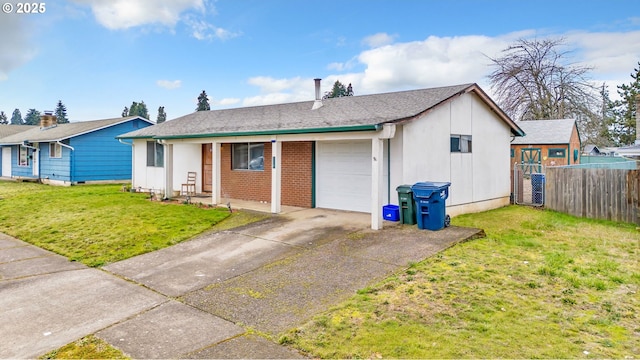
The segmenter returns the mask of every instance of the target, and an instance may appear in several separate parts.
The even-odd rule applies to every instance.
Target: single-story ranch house
[[[130,145],[121,143],[115,136],[153,125],[150,121],[141,117],[129,117],[58,124],[55,116],[48,113],[41,117],[40,126],[21,126],[25,130],[0,138],[0,147],[2,154],[2,177],[15,179],[34,180],[56,185],[68,185],[81,183],[98,182],[129,181],[131,177],[132,161],[132,150]]]
[[[370,95],[320,99],[320,79],[316,79],[315,101],[197,112],[150,127],[124,134],[117,137],[133,144],[133,186],[161,191],[168,197],[179,191],[189,172],[197,172],[196,193],[211,193],[213,204],[225,203],[225,198],[269,202],[273,213],[280,213],[282,205],[337,209],[371,213],[371,228],[380,229],[383,224],[383,205],[398,203],[396,186],[424,181],[452,182],[446,212],[452,215],[500,207],[509,204],[510,191],[509,162],[509,144],[513,137],[525,134],[488,96],[477,84],[471,84]]]

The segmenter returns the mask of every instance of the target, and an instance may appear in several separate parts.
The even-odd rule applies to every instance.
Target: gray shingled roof
[[[519,121],[515,123],[527,134],[523,137],[515,138],[512,144],[568,144],[570,141],[572,132],[575,125],[575,119],[558,119],[556,120],[539,120]]]
[[[16,134],[25,131],[29,130],[35,127],[35,126],[18,125],[14,125],[8,124],[10,125],[0,125],[0,140],[4,137]]]
[[[267,134],[274,134],[290,132],[318,132],[344,130],[344,131],[371,128],[378,124],[403,120],[416,116],[450,98],[465,91],[476,90],[486,96],[475,84],[464,84],[453,86],[369,95],[324,99],[322,107],[312,111],[313,101],[196,112],[159,124],[118,136],[120,138],[168,138]],[[514,133],[520,133],[520,129],[502,111],[498,110]]]
[[[59,141],[95,131],[121,123],[126,122],[139,117],[135,116],[129,116],[131,117],[96,120],[59,124],[55,126],[42,129],[39,127],[32,127],[28,130],[24,131],[0,138],[0,145],[5,144],[20,144],[25,141],[30,142],[52,142]]]

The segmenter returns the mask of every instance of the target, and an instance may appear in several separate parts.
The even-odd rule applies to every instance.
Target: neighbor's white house
[[[489,97],[477,84],[469,84],[380,94],[320,99],[320,80],[316,79],[316,97],[315,101],[197,112],[117,137],[133,145],[133,186],[161,191],[169,198],[180,190],[189,172],[197,172],[196,192],[209,194],[217,204],[236,199],[270,202],[272,213],[279,213],[282,205],[337,209],[371,213],[371,228],[380,229],[383,225],[382,209],[385,204],[398,204],[396,186],[424,181],[452,182],[446,205],[448,214],[455,215],[500,207],[510,203],[510,142],[514,136],[524,136],[523,132]]]

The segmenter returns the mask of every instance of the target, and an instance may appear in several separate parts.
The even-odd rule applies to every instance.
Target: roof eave
[[[375,124],[371,125],[366,125],[346,126],[323,128],[288,129],[256,131],[237,132],[215,133],[187,134],[183,135],[159,135],[145,138],[163,139],[167,140],[174,139],[189,139],[198,138],[221,137],[248,136],[271,135],[300,134],[311,133],[315,134],[320,133],[344,132],[367,131],[378,130],[380,124]]]

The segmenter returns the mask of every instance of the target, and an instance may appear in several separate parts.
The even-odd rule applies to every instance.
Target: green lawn
[[[228,210],[219,208],[200,208],[194,205],[173,204],[150,201],[147,194],[122,192],[122,185],[87,185],[67,187],[46,186],[41,184],[0,181],[0,231],[7,234],[91,266],[100,266],[178,243],[206,230],[229,216]]]
[[[640,351],[640,233],[634,225],[581,219],[553,212],[513,206],[492,211],[455,217],[453,225],[483,228],[488,237],[458,245],[420,263],[410,265],[405,271],[360,292],[350,300],[317,317],[307,324],[281,337],[280,342],[297,348],[319,358],[638,358]]]

